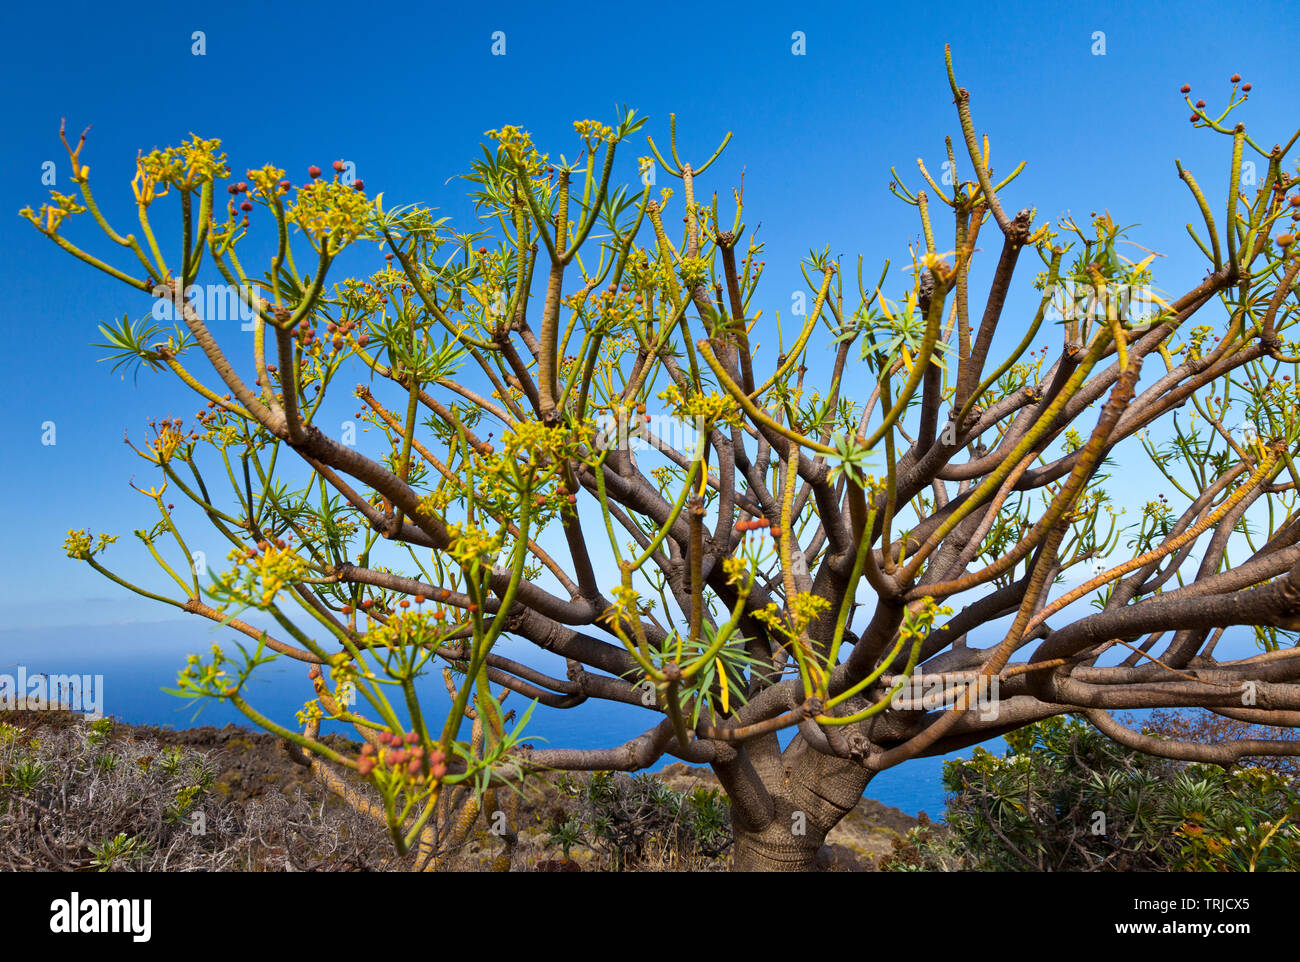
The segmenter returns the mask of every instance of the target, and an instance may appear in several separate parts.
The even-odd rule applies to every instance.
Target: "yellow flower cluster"
[[[69,558],[81,559],[89,556],[92,540],[91,536],[83,529],[74,530],[70,529],[63,546]]]
[[[108,545],[116,541],[118,537],[102,533],[98,536],[98,544],[92,548],[93,539],[85,529],[69,529],[68,536],[65,540],[63,546],[68,557],[76,559],[86,559],[100,552]]]
[[[451,524],[448,529],[452,541],[449,547],[449,554],[464,566],[476,561],[492,562],[502,548],[503,540],[501,536],[492,534],[472,524]]]
[[[157,464],[161,465],[173,456],[178,447],[185,442],[186,436],[180,429],[179,423],[168,421],[164,421],[157,436],[148,444],[148,448],[154,455],[149,459]]]
[[[205,665],[199,655],[193,654],[188,655],[186,667],[178,674],[182,688],[198,689],[203,691],[226,695],[235,694],[236,686],[224,682],[229,675],[221,666],[229,662],[219,644],[212,643],[213,662],[209,665]]]
[[[735,400],[729,395],[716,392],[695,394],[684,398],[678,385],[672,384],[657,396],[674,409],[679,417],[685,419],[700,418],[706,426],[721,424],[732,426],[739,426],[741,422],[741,410]]]
[[[279,182],[285,178],[285,171],[270,164],[258,169],[249,169],[246,174],[257,190],[269,202],[279,191]]]
[[[427,516],[436,516],[445,510],[452,501],[452,493],[444,488],[424,495],[419,499],[419,508],[422,515]]]
[[[446,612],[440,609],[435,613],[416,611],[398,611],[389,617],[385,623],[371,622],[371,626],[364,636],[365,643],[371,647],[390,648],[438,644],[445,630],[437,623],[446,618]],[[344,679],[343,684],[355,684],[350,675]],[[334,679],[339,682],[337,675]]]
[[[1189,356],[1194,357],[1200,357],[1205,343],[1214,333],[1214,328],[1207,325],[1201,325],[1193,328],[1188,339],[1188,344]]]
[[[317,250],[327,250],[334,253],[366,233],[370,226],[374,206],[361,191],[332,181],[315,181],[304,186],[299,190],[295,204],[287,211],[287,220],[296,225],[310,237]]]
[[[693,289],[707,281],[712,260],[702,257],[687,257],[682,259],[678,267],[678,273],[687,289]]]
[[[497,141],[501,146],[524,170],[527,175],[535,177],[543,175],[548,165],[549,155],[539,153],[533,144],[529,133],[514,125],[507,125],[498,130],[485,131],[485,136]]]
[[[538,420],[520,422],[512,426],[502,437],[506,458],[523,456],[533,463],[552,463],[576,456],[581,437],[594,431],[594,426],[590,423],[573,427],[569,426],[548,427]]]
[[[742,558],[737,556],[731,556],[724,559],[722,563],[724,575],[726,576],[727,584],[734,587],[744,581],[748,568],[746,561]]]
[[[24,208],[19,212],[21,216],[28,220],[43,233],[49,236],[55,233],[64,219],[70,214],[77,214],[85,212],[86,208],[78,203],[74,197],[55,191],[50,191],[54,205],[42,204],[38,212],[34,212],[30,206]]]
[[[600,142],[613,142],[613,130],[609,126],[594,120],[574,121],[575,132],[585,141],[589,148]]]
[[[908,608],[905,613],[903,623],[899,629],[900,639],[905,642],[927,637],[937,617],[941,615],[952,615],[951,607],[937,604],[932,596],[926,595],[920,601],[919,607],[915,610]]]
[[[234,586],[240,565],[246,565],[251,589],[256,594],[249,600],[262,605],[270,605],[285,586],[295,583],[310,574],[309,565],[290,548],[280,548],[275,542],[267,542],[262,551],[249,558],[247,551],[238,548],[231,551],[227,558],[236,563],[236,568],[219,579],[232,594],[243,594]]]
[[[217,139],[205,139],[191,134],[191,139],[178,146],[139,155],[137,161],[137,173],[133,183],[138,201],[147,204],[157,197],[165,195],[170,187],[174,186],[183,191],[191,191],[218,178],[230,175],[225,154],[219,150],[221,141]],[[159,184],[164,188],[157,192]]]

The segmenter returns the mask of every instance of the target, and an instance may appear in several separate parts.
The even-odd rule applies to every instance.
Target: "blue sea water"
[[[251,723],[232,706],[207,700],[184,700],[162,690],[175,687],[177,674],[191,651],[207,658],[209,646],[218,636],[205,625],[189,621],[137,622],[90,627],[68,626],[0,630],[0,673],[15,676],[20,665],[29,677],[40,673],[102,676],[102,712],[127,723],[175,727],[235,724],[252,728]],[[654,717],[634,706],[593,701],[570,711],[536,707],[525,730],[524,740],[539,747],[606,748],[620,744],[642,733]],[[945,794],[940,780],[943,758],[917,759],[877,775],[867,788],[868,796],[912,814],[925,810],[933,819],[942,817]],[[283,657],[256,670],[245,697],[261,713],[285,727],[296,728],[295,714],[312,695],[304,664]],[[423,683],[421,694],[436,710],[448,704],[440,673],[434,673]],[[563,676],[563,668],[540,660],[522,645],[516,650],[503,649],[503,653]],[[511,694],[504,705],[522,715],[529,703],[520,696]],[[1000,738],[985,744],[990,751],[1002,752]],[[668,765],[675,759],[663,758],[652,770]],[[335,725],[334,730],[350,734],[350,727]]]

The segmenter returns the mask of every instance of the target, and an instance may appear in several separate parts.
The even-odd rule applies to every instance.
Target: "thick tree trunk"
[[[748,832],[738,827],[734,829],[734,841],[732,870],[739,872],[806,872],[814,870],[817,852],[824,843],[825,833],[811,826],[804,835],[793,834],[789,822],[774,821],[764,831]]]
[[[734,871],[797,872],[815,871],[817,855],[831,829],[858,803],[872,775],[855,762],[817,753],[798,736],[785,752],[755,753],[753,773],[759,778],[771,802],[770,815],[752,822],[736,806],[735,785],[736,769],[718,772],[733,800],[732,826],[734,841],[732,867]]]

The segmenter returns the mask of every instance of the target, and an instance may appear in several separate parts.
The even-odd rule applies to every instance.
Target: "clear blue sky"
[[[125,429],[139,439],[148,416],[192,415],[196,402],[171,379],[142,373],[137,386],[98,363],[96,324],[149,310],[148,300],[72,261],[14,214],[43,200],[42,162],[58,163],[59,189],[70,190],[57,131],[62,116],[74,132],[95,125],[83,158],[109,217],[125,223],[135,151],[176,143],[191,132],[223,138],[235,171],[273,161],[301,180],[308,165],[353,159],[370,192],[383,191],[390,203],[426,201],[470,225],[456,175],[476,155],[484,131],[510,122],[527,128],[546,149],[576,153],[570,122],[582,118],[612,119],[614,104],[628,103],[652,118],[646,129],[663,145],[670,111],[677,112],[684,156],[703,159],[728,129],[735,138],[705,186],[726,196],[744,168],[749,224],[761,222],[769,269],[758,299],[771,311],[788,309],[801,255],[828,244],[849,263],[861,251],[870,265],[903,260],[917,229],[914,211],[886,193],[890,164],[915,183],[915,157],[939,169],[945,136],[958,132],[942,61],[943,42],[953,44],[959,82],[971,90],[976,123],[992,138],[994,165],[1004,171],[1023,158],[1029,167],[1004,200],[1010,207],[1037,206],[1041,218],[1108,208],[1145,245],[1171,256],[1157,267],[1157,284],[1172,291],[1198,278],[1203,267],[1182,227],[1196,213],[1173,168],[1180,156],[1216,199],[1227,185],[1227,141],[1190,127],[1177,87],[1185,81],[1214,104],[1224,100],[1234,71],[1255,85],[1243,117],[1262,144],[1286,139],[1300,120],[1295,7],[1268,2],[1229,6],[1192,0],[1175,4],[888,5],[838,4],[358,4],[25,4],[9,8],[0,66],[6,139],[0,158],[0,286],[3,291],[5,415],[1,419],[0,528],[3,532],[0,626],[95,624],[166,615],[65,558],[59,544],[70,526],[121,533],[116,563],[138,554],[129,531],[151,521],[149,506],[126,482],[152,478],[121,441]],[[631,183],[643,141],[625,150],[616,175]],[[57,446],[41,446],[44,421],[57,423]],[[1016,311],[1030,298],[1027,271],[1011,307]],[[191,54],[195,30],[206,32],[206,55]],[[492,56],[492,33],[506,35],[506,56]],[[806,35],[806,56],[790,52],[795,30]],[[1105,33],[1105,55],[1094,54],[1096,30]],[[91,237],[86,217],[71,236]]]

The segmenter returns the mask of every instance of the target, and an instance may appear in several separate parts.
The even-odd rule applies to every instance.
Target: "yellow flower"
[[[369,231],[373,205],[363,193],[351,187],[331,181],[315,181],[300,188],[296,201],[285,217],[310,237],[317,249],[334,253]]]

